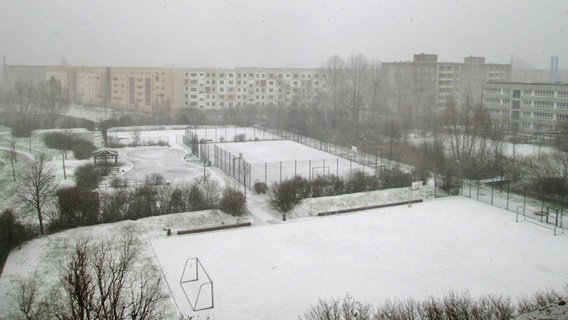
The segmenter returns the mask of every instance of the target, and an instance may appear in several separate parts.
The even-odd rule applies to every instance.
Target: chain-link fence
[[[186,127],[184,135],[188,141],[194,137],[198,137],[197,142],[204,143],[238,142],[247,141],[283,140],[283,138],[277,135],[255,127],[218,127],[196,126]]]
[[[462,185],[461,194],[467,197],[496,206],[514,213],[517,221],[530,221],[551,229],[555,229],[555,234],[567,226],[566,223],[564,213],[567,203],[568,197],[561,196],[555,197],[531,192],[526,188],[520,191],[516,190],[512,190],[509,182],[498,179],[487,179],[483,180],[464,180]]]
[[[312,148],[317,149],[342,158],[348,159],[355,163],[365,166],[377,168],[377,170],[386,169],[391,169],[394,167],[398,167],[410,171],[414,168],[413,167],[392,161],[379,156],[378,154],[371,154],[360,151],[356,146],[342,146],[316,139],[304,136],[290,132],[278,129],[264,127],[259,129],[267,132],[277,137],[281,137],[281,139],[294,141],[298,143],[303,144]]]

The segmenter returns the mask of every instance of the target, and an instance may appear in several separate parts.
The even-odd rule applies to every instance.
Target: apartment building
[[[391,62],[382,64],[384,78],[385,102],[392,110],[409,116],[418,117],[434,114],[450,105],[463,109],[481,104],[481,92],[482,86],[485,82],[502,81],[511,81],[512,67],[508,64],[487,64],[484,57],[465,57],[463,63],[453,62],[439,62],[436,54],[415,54],[412,62]]]
[[[282,105],[291,105],[308,106],[318,102],[325,85],[318,69],[259,68],[223,68],[219,69],[183,69],[183,98],[185,107],[210,109],[239,107],[251,105],[259,106]]]
[[[527,83],[505,82],[484,83],[483,90],[483,107],[490,117],[494,124],[502,127],[506,130],[525,133],[546,132],[555,131],[560,122],[568,122],[568,83]]]
[[[175,82],[176,78],[174,69],[164,68],[108,68],[104,71],[107,73],[105,82],[107,95],[105,98],[108,105],[112,107],[131,111],[150,112],[156,112],[173,111],[178,106],[175,96]]]

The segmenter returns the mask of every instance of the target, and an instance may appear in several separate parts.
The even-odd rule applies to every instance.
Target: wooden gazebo
[[[97,167],[102,167],[117,166],[118,162],[118,152],[114,150],[106,148],[102,148],[95,151],[93,153],[94,166]]]

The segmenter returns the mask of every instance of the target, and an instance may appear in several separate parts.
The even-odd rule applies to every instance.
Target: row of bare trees
[[[4,104],[8,107],[4,109],[6,113],[3,121],[12,128],[12,132],[15,137],[26,137],[30,135],[32,130],[42,127],[53,128],[56,124],[57,119],[65,110],[68,105],[68,99],[66,91],[59,80],[52,77],[49,80],[36,84],[19,80],[15,83],[14,87],[6,91],[5,94]]]
[[[510,320],[516,316],[537,310],[550,304],[557,304],[563,300],[566,292],[562,293],[551,290],[537,292],[532,295],[521,298],[515,305],[509,297],[494,295],[488,295],[475,298],[465,292],[460,293],[452,292],[440,298],[431,297],[421,301],[412,299],[400,300],[387,300],[382,303],[375,305],[359,301],[348,295],[340,300],[335,299],[327,300],[321,299],[315,304],[308,308],[299,319],[306,320],[379,320],[385,319],[394,320],[458,320]]]

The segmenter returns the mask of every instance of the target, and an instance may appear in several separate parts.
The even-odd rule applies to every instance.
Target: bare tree
[[[351,123],[353,130],[353,134],[352,138],[354,143],[360,139],[360,118],[361,112],[365,105],[365,93],[369,85],[369,79],[370,65],[368,60],[364,55],[359,54],[348,57],[347,64],[346,63],[348,91],[347,95],[348,97],[348,108],[352,118]]]
[[[140,128],[136,128],[132,131],[131,136],[132,140],[131,145],[135,147],[141,144],[141,130]]]
[[[18,279],[16,290],[13,295],[17,308],[17,310],[21,318],[28,320],[40,319],[43,312],[41,305],[43,304],[39,301],[38,288],[38,278],[36,273],[24,279]],[[14,315],[13,318],[18,318],[18,315]]]
[[[334,55],[325,62],[321,69],[321,73],[324,79],[326,85],[326,89],[323,102],[328,105],[326,106],[337,113],[346,103],[345,68],[345,62],[339,55]]]
[[[53,128],[57,117],[64,109],[68,104],[68,100],[66,96],[65,91],[60,81],[52,77],[46,82],[40,84],[39,93],[40,98],[41,108],[43,112],[48,118],[50,124]]]
[[[530,156],[526,158],[528,173],[529,178],[534,182],[532,184],[538,193],[550,196],[565,195],[568,189],[568,153],[559,151],[548,154],[540,154],[536,156]]]
[[[472,110],[458,110],[455,103],[449,103],[443,115],[443,124],[446,128],[449,141],[449,147],[451,158],[457,165],[460,172],[460,176],[467,176],[474,173],[475,166],[487,160],[488,153],[487,134],[486,124],[484,114],[482,108],[476,108]]]
[[[7,92],[6,103],[10,106],[10,110],[14,118],[13,117],[14,124],[12,130],[13,135],[19,137],[26,137],[31,135],[31,131],[36,127],[34,116],[38,110],[39,93],[35,86],[30,82],[26,82],[18,80],[10,91]]]
[[[208,173],[203,179],[195,179],[193,183],[197,184],[205,202],[206,206],[208,209],[212,208],[216,208],[219,202],[221,190],[221,187],[217,180],[211,178]]]
[[[131,234],[127,235],[117,241],[108,240],[97,243],[87,239],[77,241],[73,253],[63,267],[61,280],[66,299],[59,318],[80,319],[160,319],[162,315],[159,302],[164,295],[161,289],[161,278],[155,275],[155,270],[134,270],[134,264],[139,254],[138,241]]]
[[[26,319],[53,319],[70,320],[97,319],[120,320],[127,319],[140,320],[163,319],[162,299],[166,297],[161,286],[161,279],[152,268],[146,267],[136,270],[135,265],[139,252],[139,241],[129,233],[121,238],[95,242],[89,239],[81,239],[76,241],[72,252],[66,261],[60,267],[61,273],[60,286],[51,289],[49,296],[58,298],[54,299],[49,298],[38,299],[38,286],[36,281],[25,280],[19,287],[15,297],[19,313]]]
[[[18,194],[18,197],[25,207],[34,211],[37,215],[39,222],[40,230],[40,234],[44,234],[44,229],[43,218],[45,205],[54,199],[56,188],[58,184],[56,174],[56,170],[53,164],[47,160],[45,155],[42,154],[34,160],[28,161],[23,167],[21,175],[21,182]]]

